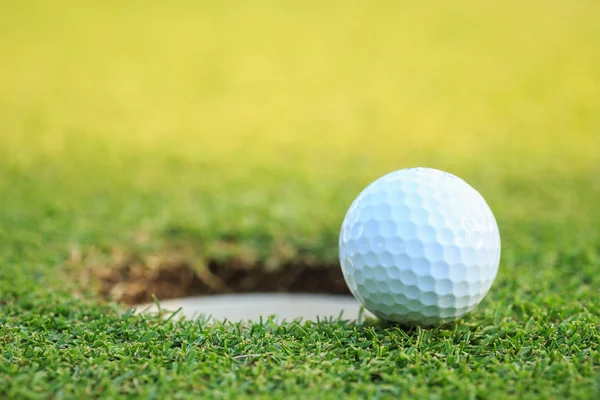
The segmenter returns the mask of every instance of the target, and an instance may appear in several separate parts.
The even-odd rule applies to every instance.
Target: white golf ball
[[[380,318],[410,325],[429,325],[440,324],[460,318],[476,307],[488,292],[497,274],[501,250],[499,230],[493,213],[481,195],[463,180],[449,173],[429,168],[409,168],[390,173],[373,182],[354,201],[344,219],[339,240],[339,256],[344,277],[352,293],[367,309]]]

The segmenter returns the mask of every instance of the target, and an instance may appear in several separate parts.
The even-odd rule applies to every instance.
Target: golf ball
[[[478,305],[490,288],[496,276],[500,258],[500,235],[493,213],[481,195],[463,180],[449,173],[429,168],[409,168],[390,173],[378,179],[363,190],[350,207],[343,222],[339,242],[339,258],[346,283],[357,300],[375,315],[383,319],[411,325],[432,325],[445,323],[462,317]]]

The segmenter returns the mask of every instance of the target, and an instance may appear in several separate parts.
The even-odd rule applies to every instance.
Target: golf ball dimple
[[[371,184],[355,199],[344,219],[339,240],[339,256],[344,277],[352,293],[367,309],[380,318],[410,325],[435,325],[458,319],[476,307],[489,290],[496,276],[500,258],[500,235],[493,213],[481,195],[463,180],[449,173],[429,168],[411,168],[393,172],[382,177]]]

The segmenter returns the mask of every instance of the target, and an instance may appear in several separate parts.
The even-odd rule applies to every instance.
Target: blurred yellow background
[[[358,1],[304,2],[295,5],[273,1],[176,1],[83,2],[55,1],[4,2],[0,7],[0,116],[4,157],[25,164],[41,155],[59,156],[92,142],[90,153],[102,142],[104,152],[157,152],[239,168],[238,164],[276,166],[294,162],[299,167],[324,173],[357,161],[382,171],[426,161],[444,166],[474,165],[508,169],[555,168],[588,169],[597,163],[600,126],[600,12],[595,1],[561,2],[557,1],[459,2],[383,2],[368,5]]]

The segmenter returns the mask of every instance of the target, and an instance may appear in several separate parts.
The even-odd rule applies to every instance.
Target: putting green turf
[[[600,263],[600,12],[594,1],[562,2],[526,1],[424,4],[394,3],[367,6],[358,1],[306,2],[286,6],[277,2],[108,1],[92,6],[67,1],[33,1],[0,3],[0,395],[11,398],[107,396],[240,397],[252,395],[288,397],[392,396],[502,398],[596,397],[600,391],[600,302],[598,270]],[[366,184],[389,171],[416,165],[440,168],[463,177],[482,193],[497,216],[503,240],[503,257],[498,278],[480,309],[455,325],[432,329],[405,330],[375,322],[359,325],[338,322],[207,326],[195,321],[182,322],[132,315],[122,306],[98,298],[92,285],[82,285],[79,270],[91,263],[110,264],[118,253],[131,250],[147,258],[191,247],[197,263],[243,261],[253,268],[283,269],[293,261],[336,268],[338,230],[347,207]]]

